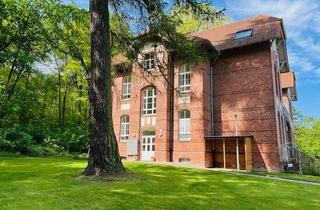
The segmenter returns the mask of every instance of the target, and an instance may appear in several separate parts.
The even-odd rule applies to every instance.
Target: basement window
[[[245,30],[244,30],[236,32],[234,38],[235,40],[244,38],[248,37],[252,35],[252,29],[247,29]]]
[[[189,163],[190,162],[190,158],[184,157],[180,158],[179,157],[179,162],[182,163]]]

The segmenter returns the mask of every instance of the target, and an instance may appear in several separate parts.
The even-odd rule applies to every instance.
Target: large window
[[[128,140],[129,136],[129,116],[127,115],[123,115],[122,117],[121,115],[120,122],[120,139],[123,140]]]
[[[154,69],[155,62],[154,61],[154,53],[152,52],[150,53],[148,53],[144,54],[144,58],[143,63],[144,70],[148,71]]]
[[[125,99],[130,99],[131,93],[131,77],[129,74],[127,77],[126,75],[123,79],[122,90],[122,98]]]
[[[179,112],[179,140],[190,140],[190,111],[188,110],[183,110]]]
[[[190,69],[189,65],[185,64],[180,67],[179,76],[179,87],[180,93],[185,93],[190,92]]]
[[[144,90],[143,95],[143,115],[149,115],[156,114],[156,89],[154,87],[150,86]]]

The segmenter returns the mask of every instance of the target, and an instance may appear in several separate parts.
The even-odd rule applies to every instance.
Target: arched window
[[[179,140],[190,140],[190,111],[188,110],[181,110],[179,113]]]
[[[190,92],[190,66],[187,64],[182,64],[179,71],[179,89],[181,93],[186,93]]]
[[[150,86],[143,91],[143,115],[149,115],[156,114],[156,89],[154,87]]]
[[[123,140],[128,140],[129,136],[129,116],[127,115],[123,115],[122,117],[121,115],[120,122],[120,139]]]
[[[130,99],[131,93],[131,76],[129,75],[124,77],[123,76],[122,91],[122,98],[125,99]]]

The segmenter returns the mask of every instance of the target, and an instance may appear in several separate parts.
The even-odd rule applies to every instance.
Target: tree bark
[[[59,114],[58,119],[58,125],[61,126],[61,73],[59,68],[58,73],[58,116]]]
[[[112,114],[111,76],[111,60],[110,37],[109,11],[108,6],[108,0],[90,0],[90,10],[91,22],[90,26],[91,40],[91,74],[89,102],[90,102],[90,147],[88,164],[82,175],[87,176],[101,176],[116,175],[124,173],[125,170],[122,164],[113,127]]]
[[[74,83],[77,89],[77,93],[78,93],[79,100],[77,104],[77,108],[79,113],[78,120],[78,125],[80,126],[82,123],[83,122],[82,117],[82,105],[81,101],[82,95],[82,85],[79,85],[78,81],[78,77],[77,74],[75,74],[74,79]]]
[[[61,125],[64,126],[65,118],[66,107],[67,93],[67,86],[68,88],[67,77],[65,82],[64,89],[64,95],[63,99],[62,112],[61,121]]]

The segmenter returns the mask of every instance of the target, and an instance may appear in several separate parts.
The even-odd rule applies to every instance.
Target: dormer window
[[[236,32],[234,38],[235,40],[244,38],[248,37],[252,35],[252,29],[247,29],[245,30],[244,30]]]
[[[153,52],[149,53],[144,54],[144,56],[143,67],[145,71],[149,71],[153,69],[154,69],[155,65],[154,58],[155,57]]]

